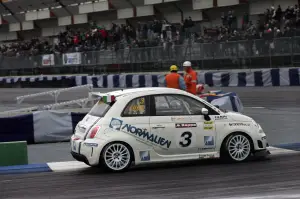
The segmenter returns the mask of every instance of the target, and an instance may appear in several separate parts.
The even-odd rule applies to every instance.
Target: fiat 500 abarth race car
[[[252,118],[239,113],[229,112],[225,113],[206,101],[194,95],[177,89],[152,87],[148,88],[139,88],[115,91],[108,93],[92,93],[100,99],[83,119],[78,124],[75,129],[75,133],[71,138],[71,154],[76,160],[84,162],[91,166],[101,166],[112,171],[123,171],[129,168],[134,163],[135,165],[151,163],[156,163],[202,159],[215,158],[223,158],[230,161],[237,162],[241,162],[247,160],[251,156],[255,155],[264,156],[268,155],[266,135],[260,125],[255,122]]]

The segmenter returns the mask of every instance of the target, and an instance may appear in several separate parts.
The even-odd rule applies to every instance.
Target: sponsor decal
[[[85,146],[92,147],[98,147],[98,144],[96,143],[84,143]]]
[[[213,126],[204,126],[204,130],[213,130]]]
[[[205,146],[211,146],[209,147],[214,146],[214,136],[204,136],[204,142]]]
[[[143,141],[145,141],[150,142],[150,143],[161,147],[164,148],[164,147],[169,148],[171,145],[171,141],[168,140],[164,138],[154,134],[147,131],[147,129],[142,129],[130,124],[123,123],[123,121],[119,119],[116,118],[112,118],[111,123],[110,121],[109,127],[116,130],[128,133]]]
[[[215,148],[211,147],[208,147],[204,148],[198,148],[199,153],[200,152],[206,150],[206,151],[209,150],[215,150]]]
[[[184,128],[197,127],[197,124],[195,123],[176,123],[175,126],[175,128]]]
[[[229,123],[229,126],[250,126],[250,124],[246,123]]]
[[[139,104],[142,105],[146,104],[145,103],[145,98],[140,98],[139,100]]]
[[[209,154],[205,154],[203,155],[199,155],[199,158],[202,159],[207,159],[214,158],[214,155]]]
[[[150,161],[150,155],[149,151],[141,151],[139,152],[140,156],[140,160],[143,161]]]
[[[203,129],[206,130],[213,130],[214,128],[214,122],[212,121],[204,121],[204,124]]]
[[[228,119],[227,116],[225,116],[217,115],[216,117],[215,115],[215,120],[224,120]]]
[[[190,118],[182,117],[171,117],[171,121],[181,121],[187,119],[188,119]]]

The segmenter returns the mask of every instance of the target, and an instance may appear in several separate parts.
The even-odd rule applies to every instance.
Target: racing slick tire
[[[134,155],[130,146],[124,143],[120,142],[114,142],[106,145],[102,151],[100,157],[100,164],[99,166],[110,172],[122,172],[127,171],[130,167],[133,160]]]
[[[229,135],[223,143],[221,149],[221,159],[226,162],[232,162],[236,163],[240,162],[244,162],[250,159],[251,156],[253,151],[253,145],[252,141],[250,137],[242,133],[234,133],[230,135]]]

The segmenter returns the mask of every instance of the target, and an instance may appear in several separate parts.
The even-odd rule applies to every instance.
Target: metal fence
[[[44,65],[44,55],[25,57],[8,57],[0,56],[0,69],[6,71],[6,75],[10,75],[15,72],[22,73],[26,71],[30,73],[35,73],[37,69],[54,73],[64,73],[89,72],[93,73],[102,72],[131,72],[150,71],[165,70],[172,64],[176,64],[180,65],[184,60],[191,60],[196,68],[201,69],[258,68],[296,66],[300,66],[300,37],[293,37],[289,38],[278,38],[271,40],[256,40],[234,41],[215,43],[205,43],[187,42],[187,44],[178,46],[169,44],[163,46],[143,48],[131,48],[115,51],[109,50],[101,51],[81,52],[77,62],[66,64],[64,54],[55,54],[53,63]]]

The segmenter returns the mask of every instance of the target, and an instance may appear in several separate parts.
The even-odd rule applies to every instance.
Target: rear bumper
[[[78,161],[83,162],[88,165],[89,165],[88,159],[83,155],[76,153],[72,151],[71,150],[71,154],[75,160],[76,159]]]

